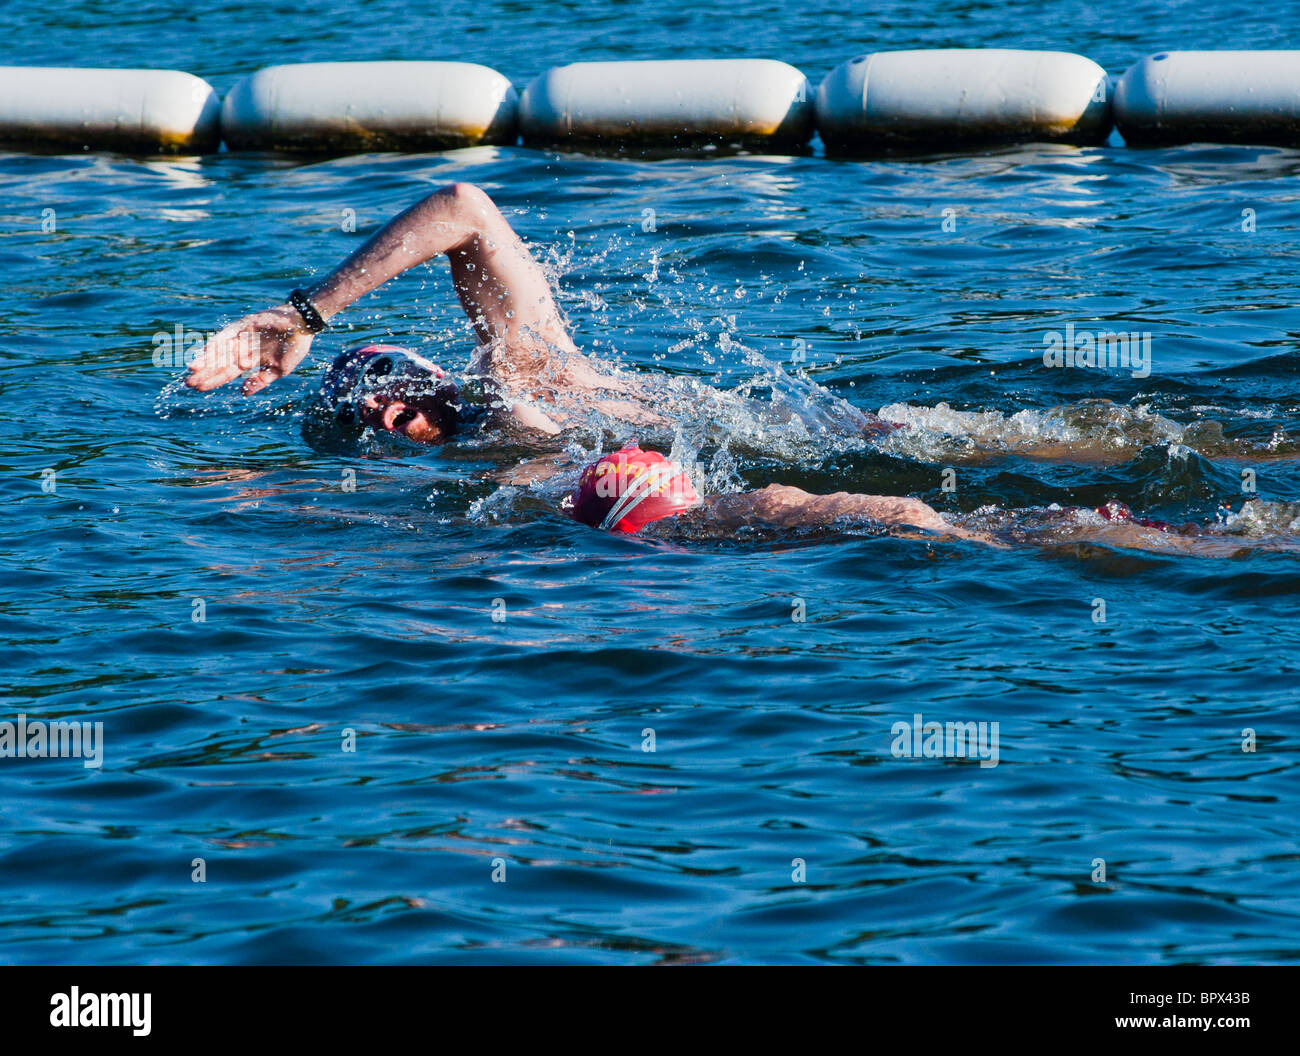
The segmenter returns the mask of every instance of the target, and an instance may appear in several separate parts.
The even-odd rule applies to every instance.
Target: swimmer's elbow
[[[467,182],[455,182],[441,189],[438,193],[443,195],[452,201],[458,208],[478,212],[486,208],[495,209],[495,205],[489,195],[477,185]]]
[[[771,484],[752,493],[754,498],[769,502],[806,502],[817,497],[797,487],[779,484]]]

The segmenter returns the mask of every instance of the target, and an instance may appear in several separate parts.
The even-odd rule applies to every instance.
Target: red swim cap
[[[587,525],[634,534],[648,523],[677,515],[699,503],[700,499],[683,468],[657,452],[640,450],[639,446],[634,445],[605,456],[583,470],[579,483],[570,500],[572,517]]]

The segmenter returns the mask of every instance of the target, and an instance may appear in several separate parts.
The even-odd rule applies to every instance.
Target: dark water
[[[1300,433],[1294,248],[1300,227],[1300,151],[1202,146],[1160,151],[1035,147],[874,163],[749,156],[639,161],[505,149],[303,162],[231,155],[173,162],[0,155],[0,668],[4,719],[103,721],[103,767],[71,759],[0,759],[0,960],[11,962],[1271,962],[1300,960],[1296,787],[1296,529],[1300,468],[1271,437]],[[181,393],[150,359],[154,332],[216,326],[327,269],[412,199],[454,179],[477,182],[495,197],[551,268],[580,345],[633,367],[730,386],[766,376],[757,355],[917,428],[893,443],[711,447],[731,481],[914,495],[1022,539],[1005,550],[846,531],[713,542],[611,538],[565,521],[539,496],[482,480],[497,465],[490,443],[401,458],[324,455],[303,442],[300,413],[326,355],[351,341],[391,336],[453,363],[468,347],[443,264],[414,273],[355,307],[309,365],[256,399]],[[934,4],[846,16],[830,5],[695,6],[448,4],[444,9],[369,3],[308,21],[293,5],[224,3],[164,21],[171,4],[3,11],[9,62],[180,66],[218,83],[270,61],[448,56],[492,63],[518,81],[567,58],[751,54],[787,58],[815,77],[859,49],[962,44],[1063,47],[1088,53],[1115,71],[1155,47],[1278,46],[1278,31],[1239,5]],[[1114,500],[1161,517],[1218,522],[1230,556],[1167,556],[1073,542],[1031,524],[1041,507]],[[1045,333],[1067,326],[1150,333],[1151,374],[1043,367]],[[999,723],[999,763],[894,757],[892,726],[924,719]],[[1032,443],[1076,450],[1074,463],[1022,457]]]

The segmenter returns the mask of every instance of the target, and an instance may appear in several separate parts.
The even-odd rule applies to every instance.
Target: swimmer
[[[564,512],[581,523],[609,531],[632,534],[657,521],[683,517],[706,523],[714,530],[730,535],[745,527],[793,528],[828,527],[842,520],[864,520],[891,527],[915,528],[954,538],[993,542],[988,538],[956,526],[924,502],[913,498],[845,493],[815,495],[798,488],[774,484],[755,491],[699,496],[684,468],[661,454],[632,445],[598,459],[583,470],[576,487],[563,503]]]
[[[242,318],[214,334],[192,366],[185,384],[202,391],[222,386],[250,371],[242,390],[251,395],[294,370],[308,354],[315,336],[351,304],[405,271],[444,253],[448,258],[455,290],[478,338],[467,370],[457,378],[414,352],[395,346],[372,346],[341,352],[325,376],[321,403],[343,425],[396,433],[422,444],[443,443],[476,422],[521,426],[525,436],[553,437],[602,415],[614,437],[660,428],[670,432],[686,414],[707,419],[723,419],[737,396],[696,382],[669,400],[662,375],[637,375],[581,352],[572,340],[541,267],[486,193],[471,184],[457,183],[438,190],[394,218],[327,277],[306,290],[294,290],[288,302]],[[943,445],[939,456],[946,462],[983,462],[1012,455],[1038,460],[1098,463],[1125,461],[1148,443],[1188,443],[1207,456],[1269,461],[1300,456],[1300,441],[1278,435],[1261,444],[1226,440],[1218,423],[1202,421],[1186,426],[1097,399],[1044,412],[1073,437],[1017,433],[1014,421],[990,412],[951,412],[945,407],[896,409],[919,419],[912,425],[864,411],[806,380],[778,374],[796,397],[779,405],[748,400],[739,416],[757,419],[755,435],[797,417],[814,444],[819,436],[887,438],[921,430],[956,429],[956,444]],[[728,434],[728,445],[743,448],[744,437]]]
[[[594,411],[622,427],[672,426],[673,421],[656,410],[656,396],[645,381],[579,351],[572,340],[542,269],[488,195],[473,185],[458,182],[435,192],[396,217],[322,281],[305,290],[294,290],[288,302],[245,317],[215,333],[191,367],[186,385],[202,391],[215,389],[249,372],[242,391],[252,395],[295,369],[306,358],[315,336],[351,304],[403,272],[444,253],[450,261],[454,289],[476,333],[477,343],[461,385],[425,358],[391,345],[342,352],[327,373],[321,394],[348,419],[425,444],[446,442],[476,416],[490,416],[541,436],[556,436]],[[843,401],[836,401],[836,416],[869,436],[889,431],[889,425]],[[390,376],[375,368],[395,365],[401,368]]]
[[[863,521],[890,529],[893,536],[916,537],[919,528],[928,538],[971,541],[1001,549],[1027,544],[1044,549],[1096,546],[1169,555],[1231,558],[1249,550],[1300,551],[1300,542],[1289,532],[1250,536],[1234,534],[1212,524],[1174,523],[1137,516],[1124,504],[1113,500],[1095,509],[1080,507],[998,512],[995,517],[943,515],[918,499],[847,493],[815,495],[798,488],[772,484],[756,491],[700,496],[684,468],[656,452],[633,445],[603,457],[586,467],[560,505],[563,512],[578,522],[615,533],[636,534],[648,529],[657,534],[680,534],[698,538],[732,539],[747,529],[831,529]]]

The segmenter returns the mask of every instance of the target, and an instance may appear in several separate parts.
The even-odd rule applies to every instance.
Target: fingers
[[[233,365],[204,363],[197,360],[190,368],[190,374],[185,380],[185,385],[200,391],[208,391],[222,386],[242,374],[242,370]]]
[[[300,361],[304,358],[311,343],[311,335],[300,335],[290,341],[287,349],[274,356],[264,356],[262,368],[245,380],[242,390],[244,396],[250,396],[260,391],[275,381],[292,372]]]
[[[251,396],[292,371],[306,354],[311,342],[311,335],[300,335],[290,341],[287,348],[274,355],[261,357],[264,365],[256,373],[246,379],[242,387],[243,396]]]
[[[252,395],[279,378],[291,372],[306,355],[313,337],[286,329],[274,311],[247,317],[225,327],[210,338],[199,355],[191,365],[185,383],[188,387],[202,391],[209,391],[231,382],[253,368],[259,368],[256,373],[246,379],[242,389],[244,395]]]
[[[190,366],[185,384],[200,391],[207,391],[221,386],[235,379],[256,362],[256,358],[252,351],[255,343],[250,339],[256,336],[245,330],[242,320],[224,328],[209,339],[200,354]]]
[[[278,371],[271,368],[263,368],[245,380],[242,389],[243,396],[250,396],[260,391],[282,376]]]

